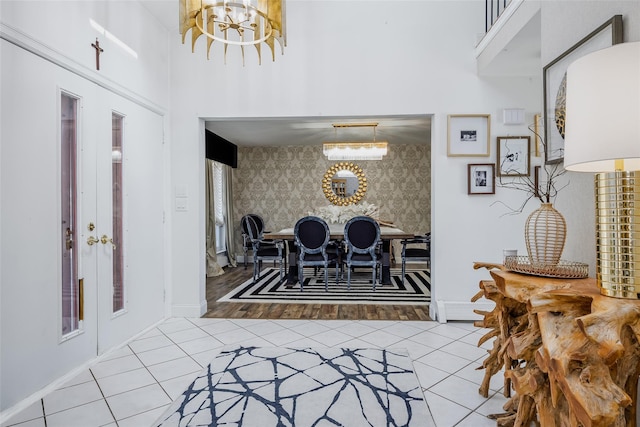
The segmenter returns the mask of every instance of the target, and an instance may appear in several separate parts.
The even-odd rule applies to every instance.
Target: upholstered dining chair
[[[346,261],[348,289],[350,289],[352,268],[363,266],[372,268],[372,285],[374,292],[376,287],[376,272],[378,271],[381,278],[382,262],[382,257],[380,247],[381,243],[380,236],[380,229],[378,224],[373,218],[366,216],[356,216],[348,221],[345,226],[344,232],[344,236],[346,248]]]
[[[241,224],[243,243],[244,267],[246,270],[248,263],[248,251],[252,249],[252,245],[251,240],[249,236],[248,223],[245,219],[248,217],[252,218],[252,219],[256,226],[260,239],[262,239],[262,235],[264,232],[264,221],[260,215],[254,214],[247,214],[241,218]]]
[[[402,248],[401,256],[402,262],[402,282],[404,285],[405,278],[406,264],[407,262],[426,263],[428,268],[430,268],[430,231],[423,235],[415,235],[414,238],[401,240]]]
[[[339,277],[339,253],[336,251],[328,251],[327,248],[330,242],[330,232],[327,223],[321,218],[314,216],[307,216],[298,220],[294,228],[294,235],[298,253],[297,266],[298,264],[298,278],[302,292],[304,285],[304,279],[303,270],[305,266],[312,267],[322,267],[324,272],[325,291],[328,291],[328,269],[331,264],[335,264],[336,268],[336,283],[338,283]]]
[[[253,281],[255,282],[259,276],[263,261],[272,261],[279,264],[280,280],[283,281],[286,264],[286,259],[284,247],[284,242],[281,240],[264,240],[260,224],[251,215],[247,215],[242,218],[243,226],[244,231],[246,228],[248,242],[251,246],[253,257]]]

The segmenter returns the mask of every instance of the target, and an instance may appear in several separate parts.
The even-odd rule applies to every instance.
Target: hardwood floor
[[[379,320],[433,320],[429,317],[428,306],[424,305],[407,305],[337,304],[313,304],[241,303],[217,302],[217,300],[245,281],[251,278],[252,271],[250,266],[246,271],[242,265],[236,268],[225,268],[225,274],[217,277],[207,279],[206,286],[206,296],[208,304],[208,310],[203,317],[212,318],[242,318],[265,319],[302,319]]]

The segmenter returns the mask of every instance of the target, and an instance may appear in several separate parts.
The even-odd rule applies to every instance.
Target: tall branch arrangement
[[[552,203],[560,191],[569,184],[566,184],[558,188],[558,178],[566,173],[562,163],[558,163],[548,164],[544,163],[540,166],[535,166],[533,175],[513,177],[509,177],[507,181],[503,181],[503,177],[499,177],[499,186],[525,192],[527,196],[520,206],[515,209],[499,201],[494,203],[501,203],[512,211],[506,214],[518,214],[522,212],[527,204],[532,199],[537,199],[542,203]],[[539,139],[543,149],[546,153],[547,145],[543,137],[535,130],[535,125],[528,125],[529,130],[534,134],[534,144]],[[544,179],[540,181],[538,172],[540,169],[544,171]]]

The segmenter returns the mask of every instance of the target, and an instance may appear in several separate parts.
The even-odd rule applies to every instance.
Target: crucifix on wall
[[[104,50],[100,47],[98,38],[97,37],[95,43],[92,43],[91,46],[95,49],[96,53],[96,70],[100,70],[100,55]]]

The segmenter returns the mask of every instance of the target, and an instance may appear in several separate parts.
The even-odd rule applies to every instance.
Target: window
[[[123,245],[123,138],[123,131],[124,117],[112,112],[112,224],[112,240],[113,246],[112,261],[113,283],[113,314],[124,309],[124,268]]]
[[[224,169],[226,166],[218,162],[214,162],[214,196],[215,212],[216,234],[216,253],[223,253],[226,249],[226,228],[224,211],[225,209],[225,202],[226,198],[225,191],[226,186],[224,180]]]
[[[77,153],[77,123],[78,99],[62,92],[60,105],[61,117],[61,133],[60,137],[61,161],[61,250],[61,270],[62,274],[61,281],[62,285],[61,294],[61,310],[62,322],[61,327],[62,337],[78,330],[82,315],[80,308],[81,289],[78,279],[78,263],[76,249],[78,245],[77,220],[77,169],[76,165]]]

